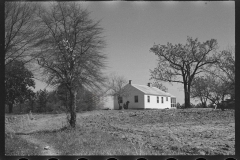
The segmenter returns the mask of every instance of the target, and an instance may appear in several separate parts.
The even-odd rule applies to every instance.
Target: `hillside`
[[[234,110],[226,110],[226,111],[207,109],[188,109],[182,110],[166,109],[164,110],[104,110],[79,113],[77,117],[77,126],[75,130],[64,127],[66,124],[64,114],[50,115],[33,115],[34,120],[29,120],[25,127],[20,128],[22,122],[16,119],[21,119],[19,115],[11,122],[7,122],[6,127],[8,132],[15,132],[16,136],[22,140],[24,139],[29,143],[33,143],[41,149],[48,144],[55,154],[66,155],[96,155],[100,154],[107,155],[175,155],[230,155],[235,154],[235,129]],[[35,155],[44,154],[44,152],[40,151],[21,153],[24,154],[33,154]],[[7,141],[12,139],[7,136]],[[9,115],[5,117],[9,120]],[[6,152],[9,150],[6,147]]]

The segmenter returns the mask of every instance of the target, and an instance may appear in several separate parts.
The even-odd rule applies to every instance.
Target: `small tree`
[[[114,74],[111,74],[109,78],[107,84],[107,88],[109,89],[106,89],[110,92],[107,94],[115,97],[113,98],[117,98],[119,107],[119,109],[122,109],[123,106],[121,106],[121,102],[123,97],[127,98],[130,94],[129,89],[124,87],[127,83],[127,80],[122,76],[118,76]]]
[[[224,101],[224,100],[227,95],[231,95],[231,99],[235,99],[235,60],[233,47],[229,49],[223,51],[218,54],[217,55],[218,59],[218,63],[216,63],[210,67],[206,70],[204,71],[206,72],[205,76],[195,78],[192,85],[192,92],[191,94],[193,98],[198,98],[200,99],[202,103],[206,103],[207,100],[210,100],[212,104],[216,104],[216,106],[220,106],[221,108],[221,102]]]
[[[209,83],[206,78],[202,77],[196,77],[193,81],[191,88],[192,86],[191,97],[193,98],[197,98],[201,101],[201,105],[204,107],[207,107],[207,102],[209,98],[210,94],[210,90],[209,86],[208,82]]]
[[[190,107],[190,95],[192,82],[195,76],[204,71],[205,67],[210,64],[218,63],[216,56],[212,54],[217,48],[217,42],[214,38],[205,42],[201,43],[196,38],[195,40],[189,37],[188,36],[186,45],[178,44],[173,46],[171,43],[167,43],[167,45],[155,45],[149,50],[158,56],[158,65],[151,73],[151,79],[159,80],[160,81],[173,82],[180,83],[184,85],[185,105],[186,107]]]
[[[61,103],[59,99],[58,98],[57,93],[56,95],[56,90],[53,90],[48,92],[47,104],[46,108],[47,106],[47,111],[51,112],[54,111],[56,112],[54,113],[58,113],[59,110],[60,112],[60,107]]]
[[[230,94],[232,99],[235,99],[235,48],[233,47],[228,47],[228,49],[224,50],[218,55],[219,59],[219,63],[217,63],[213,66],[216,68],[212,71],[213,70],[206,70],[215,77],[222,81],[228,90],[228,94]]]
[[[224,110],[221,105],[221,102],[224,101],[225,97],[229,94],[229,88],[227,84],[226,86],[226,83],[213,75],[208,75],[206,79],[207,79],[209,90],[210,90],[208,98],[213,104],[215,104],[223,110]]]
[[[181,109],[181,106],[179,102],[176,104],[176,108],[178,109]]]
[[[223,81],[219,78],[211,74],[208,74],[204,76],[206,77],[202,77],[195,79],[192,88],[192,97],[197,98],[199,98],[201,101],[203,106],[206,107],[206,104],[207,100],[211,101],[212,104],[216,104],[216,106],[220,106],[221,103],[229,93],[229,86]]]
[[[34,105],[36,101],[36,93],[35,92],[31,92],[33,93],[29,94],[28,98],[29,96],[29,105],[30,105],[29,109],[32,113],[34,110]]]
[[[37,92],[37,100],[38,106],[37,111],[40,112],[46,112],[46,108],[48,96],[48,91],[45,89],[43,90],[39,89],[41,90]]]
[[[35,93],[31,90],[27,90],[29,91],[25,94],[22,94],[17,100],[16,102],[18,102],[20,108],[20,112],[23,112],[26,111],[24,112],[28,111],[26,112],[30,111],[30,107],[26,105],[29,104],[30,100],[31,102],[33,98],[34,100]],[[24,108],[24,111],[21,109]]]
[[[31,95],[33,91],[32,92],[31,88],[35,88],[35,83],[33,79],[33,75],[29,70],[25,68],[24,63],[24,62],[16,60],[12,60],[12,62],[6,65],[5,72],[5,86],[6,104],[8,105],[9,109],[9,113],[12,113],[13,111],[13,105],[21,101],[22,104],[30,95]]]

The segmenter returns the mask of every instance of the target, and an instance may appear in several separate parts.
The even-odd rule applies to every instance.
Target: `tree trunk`
[[[123,109],[122,108],[119,102],[118,101],[119,106],[119,110]]]
[[[185,108],[190,108],[190,96],[188,92],[185,92]]]
[[[120,103],[120,98],[118,97],[119,110],[123,109],[122,108],[121,104]]]
[[[70,122],[69,122],[71,127],[74,128],[75,128],[76,124],[76,99],[77,93],[76,91],[72,92],[71,90],[70,95],[70,107],[69,105],[70,109]]]
[[[33,112],[34,105],[34,101],[32,99],[31,101],[31,112]]]
[[[20,104],[20,113],[22,113],[22,102],[20,102],[19,106]]]
[[[190,86],[187,86],[187,84],[184,84],[184,88],[185,100],[185,108],[190,108]]]
[[[12,113],[13,111],[13,103],[9,103],[8,105],[9,109],[8,107],[9,110],[9,113]]]
[[[206,102],[204,100],[203,104],[203,108],[207,108]]]
[[[203,108],[206,108],[206,103],[205,99],[201,97],[200,100]]]

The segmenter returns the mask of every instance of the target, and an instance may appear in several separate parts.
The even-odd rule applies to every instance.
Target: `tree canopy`
[[[35,88],[35,83],[33,79],[33,75],[29,70],[25,68],[24,63],[24,62],[16,60],[13,60],[12,62],[6,65],[5,72],[5,86],[6,104],[8,104],[9,109],[9,113],[12,113],[13,105],[17,102],[21,101],[22,102],[27,99],[30,99],[34,93],[31,88]]]
[[[4,48],[5,60],[5,65],[12,62],[10,59],[13,60],[20,60],[26,63],[32,60],[37,56],[33,51],[33,46],[42,35],[41,31],[39,29],[39,23],[35,13],[37,7],[36,3],[32,2],[26,2],[20,1],[22,2],[5,2],[5,44]]]
[[[226,50],[221,51],[217,56],[218,56],[218,62],[213,65],[212,65],[205,70],[205,75],[200,77],[196,77],[193,81],[192,86],[192,90],[191,95],[193,98],[197,98],[201,100],[203,102],[207,102],[208,99],[211,103],[219,105],[222,101],[224,101],[227,95],[230,95],[232,100],[236,99],[235,98],[235,59],[233,47],[231,47]]]
[[[41,7],[37,13],[41,20],[41,27],[45,32],[45,37],[35,45],[40,48],[42,54],[37,63],[42,67],[44,76],[47,83],[53,86],[65,85],[69,93],[70,99],[69,108],[71,116],[70,125],[75,128],[76,116],[76,102],[77,90],[82,86],[93,89],[100,88],[104,80],[105,80],[101,71],[105,66],[106,55],[101,51],[105,46],[105,42],[102,34],[103,30],[100,26],[100,21],[95,22],[89,18],[89,13],[86,9],[82,9],[78,3],[74,2],[53,2],[48,9]]]
[[[119,106],[119,109],[121,109],[120,103],[121,103],[123,97],[128,97],[130,94],[130,92],[128,88],[125,88],[126,83],[127,85],[127,81],[123,76],[119,76],[115,74],[111,74],[108,78],[107,85],[106,84],[107,88],[108,95],[114,96],[112,97],[117,98]]]

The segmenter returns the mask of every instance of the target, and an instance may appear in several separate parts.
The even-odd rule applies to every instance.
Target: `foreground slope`
[[[166,110],[105,110],[85,112],[77,114],[77,126],[75,130],[61,128],[65,125],[65,114],[53,115],[34,115],[36,120],[31,121],[29,125],[23,129],[9,124],[7,128],[11,128],[18,136],[28,135],[39,140],[46,145],[48,144],[58,151],[58,154],[67,155],[96,155],[100,154],[107,155],[140,155],[138,154],[152,155],[231,155],[235,154],[235,125],[234,110],[228,110],[224,111],[208,109],[200,109]]]

